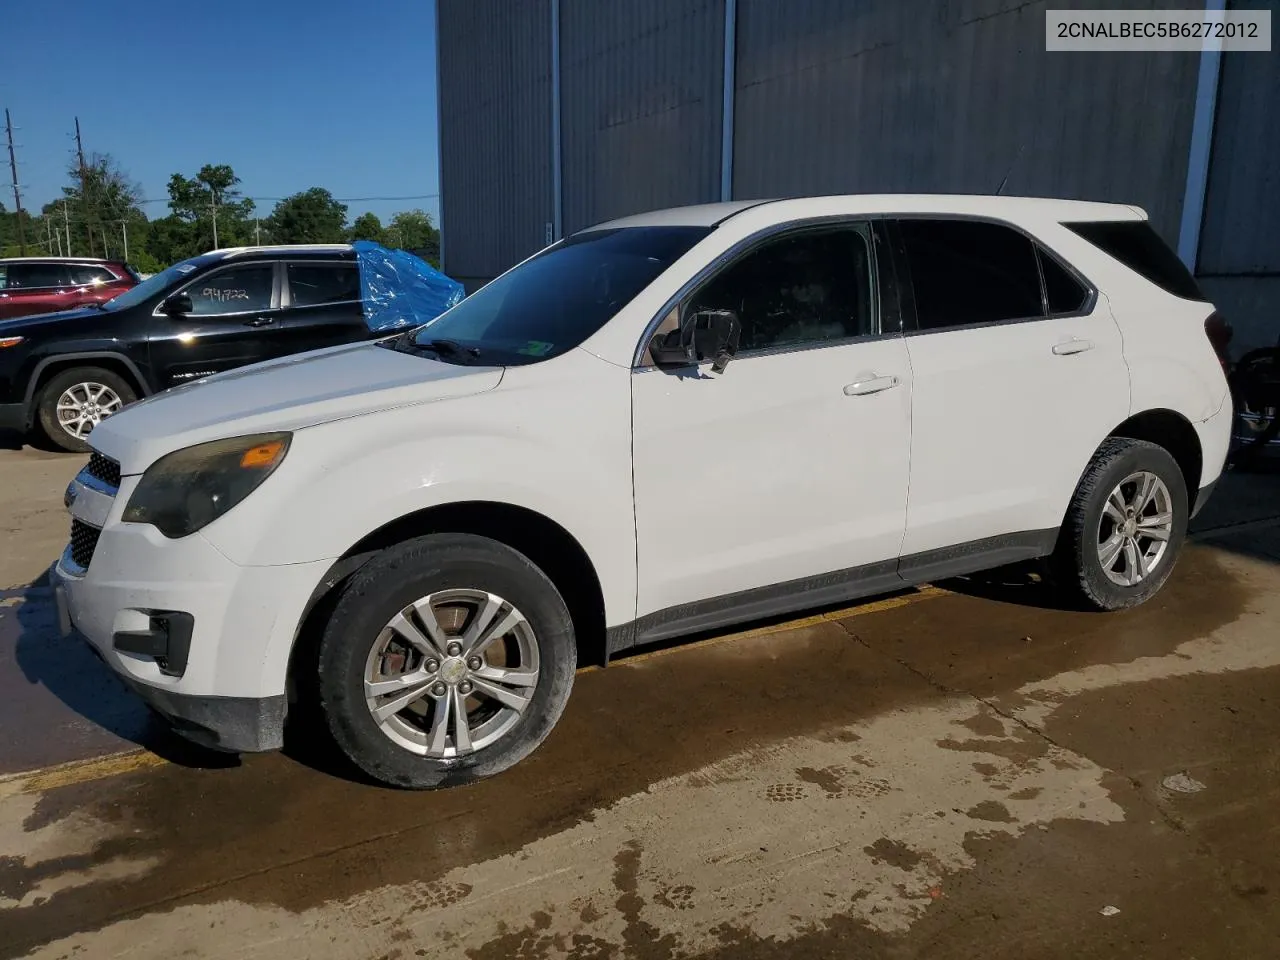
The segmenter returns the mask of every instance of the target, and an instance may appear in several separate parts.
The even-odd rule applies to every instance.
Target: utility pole
[[[261,246],[260,233],[260,223],[259,218],[255,216],[255,246]]]
[[[81,200],[84,210],[84,215],[86,223],[86,232],[89,240],[90,256],[95,256],[95,249],[91,223],[88,211],[89,207],[86,172],[86,168],[82,145],[78,115],[75,119],[75,136],[78,159],[81,190]]]
[[[64,221],[66,237],[66,256],[73,257],[71,243],[71,234],[69,224],[69,218],[66,198],[63,199],[64,216]]]
[[[5,111],[9,159],[10,163],[12,184],[16,210],[16,221],[18,228],[20,255],[25,256],[25,230],[23,222],[23,214],[18,181],[11,120],[8,107]]]
[[[121,223],[123,236],[124,250],[124,258],[126,262],[128,262],[129,256],[128,250],[127,227],[127,221],[122,219]]]
[[[216,191],[211,187],[211,206],[212,216],[213,238],[213,249],[218,249],[217,224],[217,214]]]

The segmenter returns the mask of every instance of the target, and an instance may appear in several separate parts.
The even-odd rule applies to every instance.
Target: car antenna
[[[1002,195],[1005,186],[1010,175],[1015,167],[1018,160],[1022,153],[1025,146],[1025,142],[1020,145],[1014,158],[1001,181],[996,193],[997,196]]]

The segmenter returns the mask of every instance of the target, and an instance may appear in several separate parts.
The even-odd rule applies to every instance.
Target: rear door
[[[132,286],[132,281],[124,282],[110,270],[103,266],[95,264],[69,264],[68,269],[77,305],[105,302]]]
[[[911,423],[911,475],[902,569],[909,574],[913,556],[959,545],[1032,551],[1031,541],[1051,542],[1078,480],[1099,443],[1129,415],[1129,378],[1118,327],[1105,301],[1085,279],[1046,248],[1008,224],[971,219],[902,218],[895,224],[901,265],[914,306],[915,325],[906,338],[914,381]],[[977,544],[1000,536],[1003,542]]]
[[[0,319],[72,309],[78,304],[67,265],[56,262],[27,262],[0,264]]]
[[[289,353],[343,344],[369,338],[371,334],[363,314],[358,267],[354,260],[288,260],[282,264],[284,307],[281,333]]]
[[[152,315],[148,349],[159,387],[163,388],[279,355],[280,313],[280,294],[275,262],[258,262],[218,267],[175,291],[173,295],[185,294],[192,299],[192,312],[179,316],[169,316],[158,306]]]

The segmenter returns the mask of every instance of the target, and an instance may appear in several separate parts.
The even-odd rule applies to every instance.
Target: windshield
[[[487,285],[433,321],[388,344],[398,350],[427,350],[447,361],[503,365],[527,364],[554,357],[578,346],[599,329],[677,259],[710,232],[710,227],[636,227],[589,231],[568,238]]]
[[[104,308],[111,310],[125,309],[135,306],[174,285],[197,269],[197,257],[190,260],[180,262],[151,277],[103,304]]]

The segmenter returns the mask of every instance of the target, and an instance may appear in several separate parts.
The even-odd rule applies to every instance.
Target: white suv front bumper
[[[70,484],[66,498],[73,520],[72,540],[51,572],[63,630],[77,629],[113,671],[183,734],[206,745],[237,752],[279,748],[287,706],[286,685],[289,657],[300,624],[314,592],[331,563],[327,560],[270,567],[243,567],[230,560],[200,533],[170,540],[149,524],[122,523],[119,518],[138,478],[125,477],[119,486],[92,474],[94,459]]]

